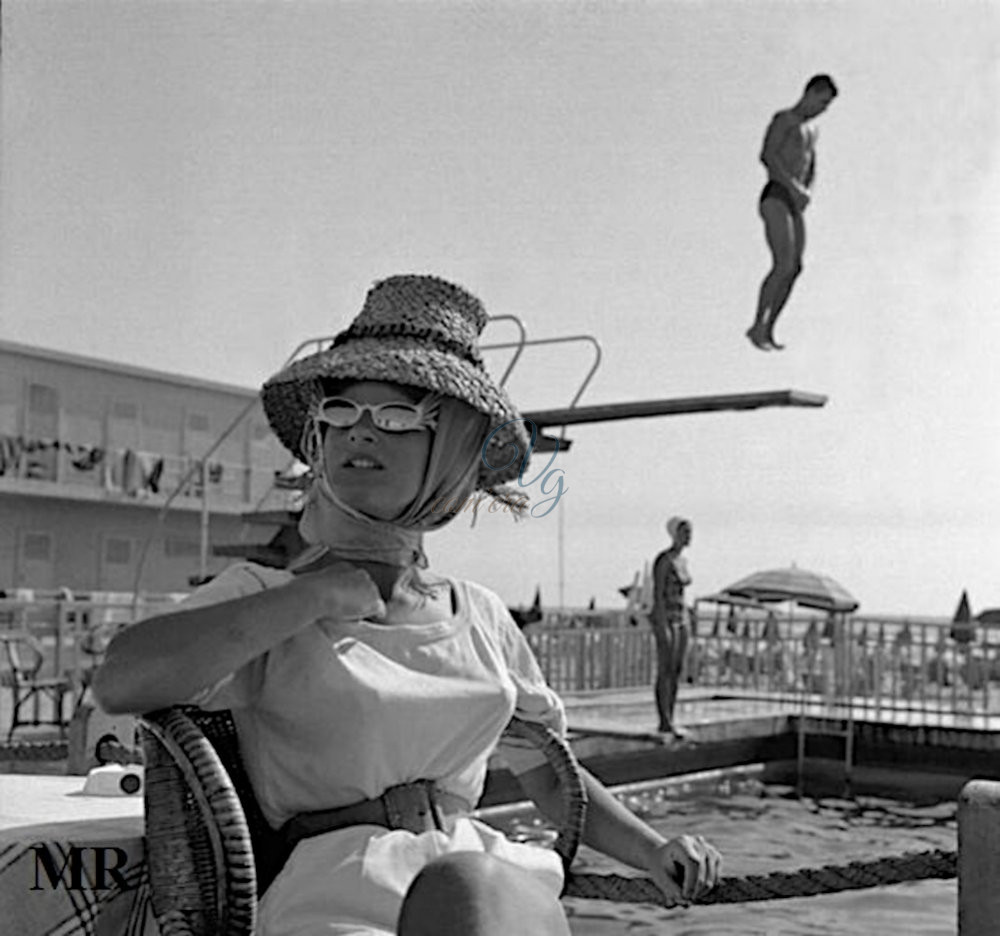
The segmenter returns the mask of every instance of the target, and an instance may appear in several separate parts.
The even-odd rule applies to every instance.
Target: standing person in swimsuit
[[[767,130],[760,157],[768,172],[768,180],[760,196],[759,211],[764,223],[768,246],[772,256],[772,266],[761,286],[755,320],[746,334],[753,345],[762,350],[782,349],[774,339],[774,325],[789,297],[793,284],[801,271],[805,239],[803,213],[810,200],[810,192],[815,176],[817,131],[810,121],[825,111],[838,92],[830,76],[821,74],[810,78],[800,99],[792,108],[775,113]]]
[[[681,553],[691,542],[692,525],[688,519],[674,515],[667,521],[666,528],[672,540],[670,547],[659,554],[654,561],[653,570],[654,596],[650,620],[655,639],[657,662],[654,692],[659,718],[658,731],[681,739],[687,734],[674,723],[674,713],[681,674],[688,644],[689,632],[684,596],[685,588],[692,581],[686,562]]]

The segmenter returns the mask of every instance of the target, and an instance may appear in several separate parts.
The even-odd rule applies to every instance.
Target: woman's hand
[[[664,893],[669,905],[687,905],[713,888],[718,882],[721,865],[721,854],[701,836],[681,835],[654,847],[647,858],[647,868],[651,877]]]
[[[361,620],[367,618],[378,618],[385,615],[386,607],[373,580],[365,570],[348,562],[335,561],[314,570],[297,575],[291,584],[293,588],[306,590],[313,607],[317,610],[317,619],[330,618],[338,620]]]

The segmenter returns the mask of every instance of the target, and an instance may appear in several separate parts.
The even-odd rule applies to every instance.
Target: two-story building
[[[189,589],[193,577],[214,574],[233,560],[212,556],[211,545],[267,539],[267,528],[249,528],[240,515],[263,509],[286,508],[290,493],[274,489],[275,476],[287,472],[293,463],[268,426],[254,390],[0,341],[0,590],[69,588],[74,591],[132,591],[169,592]]]

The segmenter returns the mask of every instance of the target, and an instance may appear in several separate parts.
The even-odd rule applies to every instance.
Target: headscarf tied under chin
[[[423,549],[423,532],[448,524],[456,514],[445,509],[445,504],[465,501],[475,490],[483,441],[487,434],[489,419],[457,399],[442,396],[435,429],[430,429],[432,439],[423,481],[416,498],[400,516],[389,521],[374,518],[344,503],[328,482],[323,455],[322,429],[313,421],[308,428],[311,438],[305,447],[315,479],[307,494],[298,530],[304,541],[312,546],[292,563],[291,569],[302,569],[327,556],[348,560],[369,560],[409,568],[427,568],[428,561]]]

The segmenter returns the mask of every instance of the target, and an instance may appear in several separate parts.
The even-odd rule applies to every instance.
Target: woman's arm
[[[652,572],[653,586],[653,609],[662,615],[666,609],[668,592],[668,577],[674,571],[668,553],[664,551],[657,555],[654,560]]]
[[[188,700],[319,618],[358,619],[385,611],[375,585],[364,571],[347,563],[336,563],[314,572],[297,576],[287,584],[214,604],[192,608],[143,620],[119,633],[110,644],[104,663],[96,672],[92,689],[101,707],[110,714],[141,713]]]
[[[588,799],[587,817],[582,839],[586,844],[633,867],[648,872],[671,903],[686,903],[709,890],[717,882],[721,860],[719,853],[699,836],[685,835],[669,839],[657,832],[622,805],[595,776],[581,768]],[[550,766],[544,765],[518,777],[522,786],[546,817],[558,823],[562,816],[562,804],[557,777]]]
[[[715,849],[699,837],[688,836],[666,839],[620,804],[595,777],[584,770],[583,775],[589,800],[586,825],[582,835],[586,843],[621,861],[648,872],[672,904],[701,894],[716,883],[720,858]],[[563,705],[545,683],[536,659],[527,642],[497,598],[501,638],[504,642],[504,655],[518,688],[517,714],[561,731],[566,725]],[[549,764],[543,764],[518,774],[523,788],[547,817],[558,823],[562,815],[562,804],[557,776]],[[657,563],[669,562],[669,558],[661,554]],[[516,752],[515,748],[503,753],[508,759]]]

